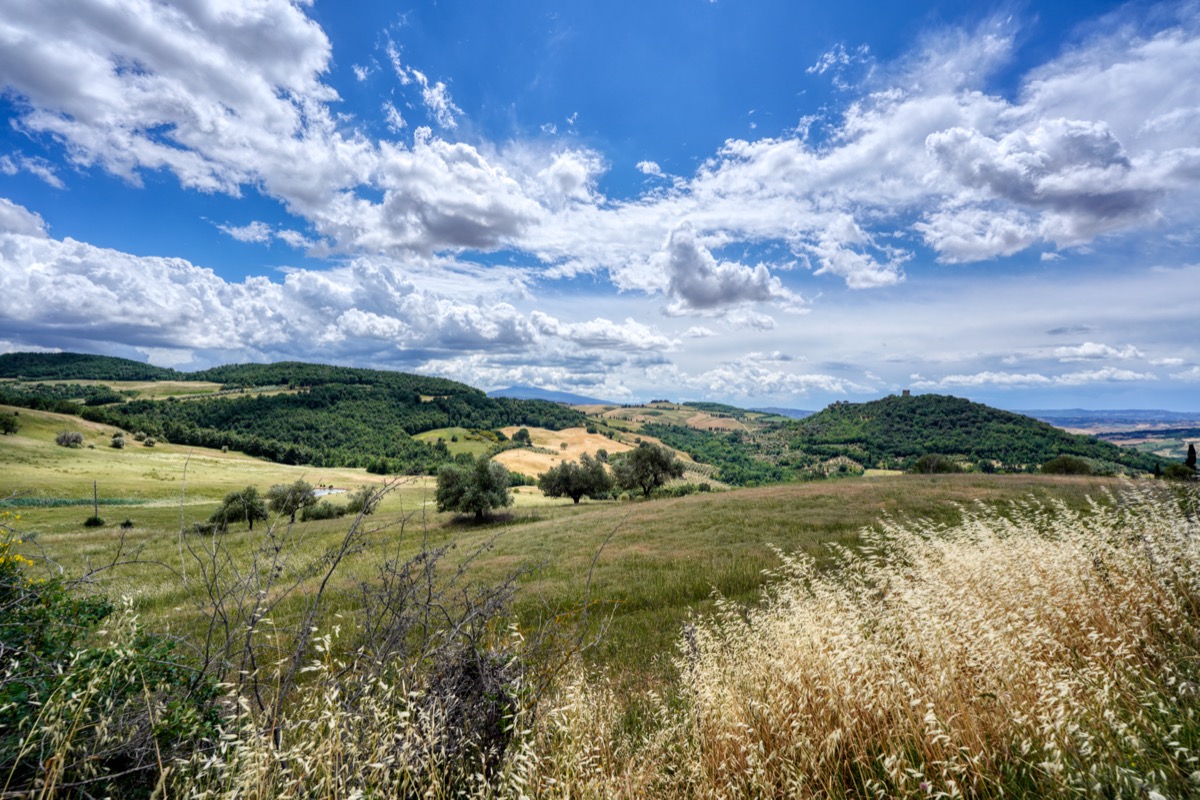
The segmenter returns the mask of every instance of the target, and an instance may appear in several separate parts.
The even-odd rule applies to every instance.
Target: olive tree
[[[572,461],[564,462],[539,476],[538,487],[548,497],[570,497],[576,505],[584,495],[595,499],[606,496],[611,490],[613,483],[611,478],[601,462],[584,453],[578,463]]]
[[[247,521],[249,526],[252,531],[255,520],[265,520],[267,516],[266,506],[259,494],[257,488],[253,486],[248,486],[239,492],[232,492],[226,495],[221,505],[208,520],[220,530],[224,530],[230,522]]]
[[[669,480],[682,477],[684,473],[684,466],[668,448],[642,441],[637,448],[625,454],[621,460],[613,464],[613,471],[617,485],[626,490],[640,489],[646,498],[656,489],[662,486]]]
[[[503,465],[485,457],[470,464],[444,464],[438,472],[436,497],[438,511],[454,511],[474,514],[477,521],[486,518],[492,509],[510,506],[513,501],[509,486],[509,472]]]
[[[289,516],[289,523],[295,523],[297,513],[315,504],[317,499],[313,486],[302,479],[298,479],[293,484],[282,484],[274,485],[267,490],[266,497],[269,509],[273,513]]]

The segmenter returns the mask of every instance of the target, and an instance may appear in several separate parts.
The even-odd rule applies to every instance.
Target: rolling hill
[[[1032,468],[1060,455],[1079,456],[1116,471],[1149,472],[1163,460],[1086,436],[1071,434],[1040,420],[950,396],[929,394],[909,396],[892,396],[864,403],[835,403],[820,412],[788,425],[783,432],[791,449],[826,458],[844,456],[868,467],[908,468],[920,455],[937,454],[953,457],[967,463],[1017,470]]]
[[[190,373],[166,370],[124,359],[69,353],[14,353],[0,356],[0,403],[78,414],[89,420],[164,437],[177,443],[238,450],[282,463],[364,467],[381,472],[430,472],[452,456],[443,443],[414,440],[416,434],[451,427],[492,431],[509,425],[556,429],[585,426],[647,434],[713,468],[718,479],[734,485],[763,484],[878,468],[907,469],[923,454],[944,455],[971,469],[1026,471],[1062,454],[1088,459],[1100,473],[1146,472],[1169,463],[1157,456],[1068,432],[1030,417],[943,395],[892,396],[864,403],[839,402],[800,420],[710,402],[667,403],[615,408],[592,418],[561,404],[561,400],[590,400],[573,394],[559,400],[495,397],[449,379],[396,372],[296,362],[227,365]],[[198,387],[195,393],[153,400],[117,386],[69,383],[134,380]]]
[[[477,389],[448,379],[395,372],[292,362],[232,365],[192,373],[162,372],[158,378],[212,383],[222,390],[186,398],[128,399],[106,387],[60,384],[45,386],[28,383],[32,374],[45,381],[154,379],[153,372],[138,372],[128,360],[75,354],[10,354],[0,357],[0,377],[25,378],[26,382],[0,384],[0,403],[77,414],[88,420],[163,437],[174,443],[235,450],[286,464],[364,467],[383,473],[427,473],[451,458],[445,447],[418,441],[412,436],[424,431],[453,426],[492,429],[514,424],[556,429],[581,425],[585,417],[581,413],[548,401],[490,398]]]

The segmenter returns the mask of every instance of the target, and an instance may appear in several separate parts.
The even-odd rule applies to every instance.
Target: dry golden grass
[[[601,434],[590,434],[583,428],[573,428],[556,431],[540,428],[528,428],[534,447],[550,450],[554,453],[544,453],[526,449],[508,450],[493,458],[510,470],[534,477],[566,461],[577,461],[584,453],[594,456],[597,450],[604,449],[613,454],[631,449],[633,445],[612,440]],[[521,428],[514,426],[501,429],[510,438]]]
[[[631,733],[604,685],[576,681],[542,730],[545,772],[572,789],[553,796],[638,797],[986,797],[1019,796],[1182,797],[1200,791],[1197,755],[1200,744],[1200,525],[1170,495],[1125,489],[1117,506],[1080,514],[1058,507],[1031,506],[1012,520],[979,510],[951,529],[890,524],[865,534],[866,547],[843,555],[838,570],[822,572],[808,556],[787,557],[764,607],[749,610],[724,603],[714,617],[696,622],[681,639],[678,660],[683,683],[675,702],[653,701],[641,728]]]

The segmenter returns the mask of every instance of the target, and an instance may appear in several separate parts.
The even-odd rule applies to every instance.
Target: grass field
[[[590,620],[605,620],[607,632],[589,657],[599,665],[616,665],[628,675],[660,674],[681,624],[693,613],[712,609],[714,595],[752,603],[765,580],[763,572],[780,564],[775,549],[826,557],[832,545],[854,545],[861,530],[888,516],[951,524],[960,518],[959,507],[982,503],[1006,509],[1030,497],[1059,499],[1077,510],[1117,484],[1103,479],[967,474],[946,476],[879,475],[858,479],[765,487],[647,502],[582,502],[547,499],[530,486],[518,489],[513,507],[481,526],[435,512],[430,479],[408,479],[387,498],[371,521],[379,530],[347,566],[341,586],[351,592],[357,580],[369,580],[385,555],[412,554],[423,544],[455,544],[455,559],[492,543],[473,566],[477,581],[497,581],[522,564],[531,570],[522,580],[515,611],[527,627],[546,618],[574,621],[588,596]],[[137,501],[137,505],[100,506],[105,528],[83,528],[91,507],[22,508],[23,526],[36,535],[36,546],[70,572],[111,559],[119,543],[147,563],[105,573],[105,591],[138,596],[149,625],[178,622],[186,594],[170,571],[153,563],[179,570],[180,530],[207,519],[226,493],[252,484],[261,490],[301,478],[315,485],[349,489],[384,479],[359,470],[289,467],[229,453],[163,444],[148,449],[132,441],[121,451],[108,446],[113,429],[58,415],[23,410],[20,434],[0,438],[0,498],[19,492],[34,498],[90,499],[94,480],[100,497]],[[341,538],[349,523],[345,519],[296,524],[296,563],[312,563]],[[612,452],[622,445],[579,431],[531,431],[536,446],[548,448],[567,441],[557,460],[605,446]],[[224,539],[232,553],[248,559],[265,535],[265,524],[250,531],[240,523]],[[84,432],[84,448],[59,448],[52,441],[60,429]],[[537,465],[513,462],[509,467],[536,475]],[[135,524],[123,536],[116,526],[127,518]],[[339,604],[352,610],[352,597]]]
[[[54,586],[25,578],[99,568],[87,590],[131,598],[135,612],[115,614],[94,637],[107,656],[70,664],[72,682],[38,706],[42,775],[67,760],[86,782],[98,761],[88,753],[125,740],[165,782],[165,796],[252,797],[670,797],[1188,796],[1200,782],[1193,767],[1200,749],[1196,523],[1181,510],[1184,489],[1148,481],[1025,475],[913,475],[871,470],[864,477],[695,494],[677,499],[570,503],[520,486],[513,505],[481,524],[436,510],[431,478],[389,479],[359,470],[288,467],[229,453],[165,444],[109,447],[113,429],[67,416],[21,410],[19,434],[0,437],[0,496],[44,504],[0,507],[0,521],[21,531],[20,542],[0,545],[0,567],[34,561],[12,586]],[[225,729],[196,736],[167,757],[134,735],[159,720],[168,703],[153,698],[134,650],[133,613],[145,630],[169,636],[197,664],[206,633],[215,629],[217,648],[254,640],[269,699],[317,585],[327,587],[303,668],[270,713],[259,697],[256,668],[222,675],[247,678],[223,704]],[[458,613],[472,588],[514,583],[511,615],[492,620],[464,662],[450,646],[432,661],[424,654],[351,661],[351,643],[366,621],[363,596],[381,586],[381,566],[409,561],[449,582],[465,569],[453,593],[406,594],[419,613]],[[352,518],[290,524],[281,517],[211,535],[193,532],[229,491],[301,479],[322,487],[393,486],[354,539]],[[463,735],[445,710],[498,702],[511,703],[512,743],[491,773],[448,744]],[[561,459],[622,446],[597,433],[530,429],[535,449],[509,452]],[[438,675],[469,677],[507,668],[516,653],[531,671],[472,696],[469,683],[439,684]],[[89,499],[95,482],[105,526],[84,528],[89,506],[57,504]],[[61,430],[83,433],[83,448],[60,448],[53,440]],[[112,686],[136,688],[125,706],[108,705]],[[336,573],[325,574],[328,556],[345,551]],[[459,639],[435,627],[432,638],[458,647]],[[262,601],[265,614],[228,615]],[[424,684],[405,683],[425,665]],[[280,718],[277,738],[263,735]]]
[[[637,430],[646,423],[684,426],[705,430],[752,432],[761,429],[763,420],[771,415],[755,412],[746,412],[736,417],[729,414],[711,413],[687,406],[671,403],[656,403],[642,406],[610,408],[604,407],[583,407],[592,410],[603,420],[614,427],[627,430]]]

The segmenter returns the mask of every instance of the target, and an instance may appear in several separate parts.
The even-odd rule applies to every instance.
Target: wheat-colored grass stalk
[[[1129,488],[1117,500],[1078,514],[1059,506],[1026,506],[1007,517],[982,509],[967,511],[964,523],[949,529],[888,521],[866,533],[863,549],[841,554],[834,570],[819,570],[807,556],[786,556],[763,606],[749,610],[722,601],[715,617],[690,627],[680,646],[681,699],[673,708],[662,702],[654,730],[635,741],[619,732],[608,697],[594,684],[576,684],[547,721],[543,766],[547,796],[820,797],[1182,796],[1200,790],[1200,719],[1200,527],[1170,494]]]

